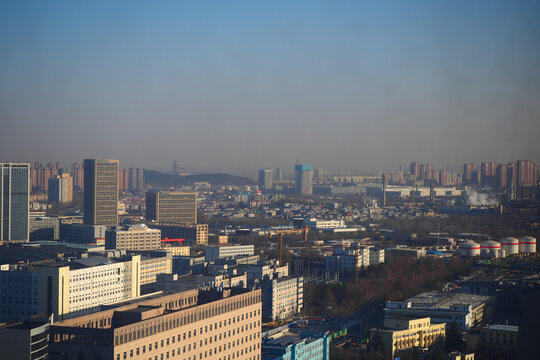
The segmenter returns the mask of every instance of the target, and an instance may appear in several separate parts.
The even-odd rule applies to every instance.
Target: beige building
[[[398,316],[384,319],[384,330],[377,330],[381,334],[385,349],[386,358],[393,359],[397,352],[415,347],[428,347],[440,338],[445,338],[445,323],[439,324],[431,324],[430,317],[422,318],[417,318]],[[372,331],[372,336],[377,332]]]
[[[195,224],[197,223],[197,193],[158,192],[146,192],[146,219],[149,221],[153,220],[153,221],[166,223]]]
[[[141,286],[144,286],[151,283],[155,283],[157,278],[155,277],[159,274],[172,274],[172,254],[163,254],[166,256],[150,257],[143,257],[141,260],[140,278]]]
[[[126,250],[139,251],[156,250],[161,248],[161,231],[157,229],[151,229],[143,224],[138,224],[125,227],[119,227],[116,229],[106,231],[105,240],[106,249],[113,249]]]
[[[84,223],[91,225],[105,225],[110,226],[118,224],[118,183],[119,161],[108,159],[84,159]]]
[[[185,242],[196,244],[208,244],[208,224],[184,224],[162,223],[150,223],[147,225],[151,228],[161,230],[162,239],[185,239]]]
[[[155,360],[178,359],[194,360],[209,359],[225,360],[236,359],[261,360],[261,294],[259,290],[251,291],[243,289],[228,289],[221,291],[201,291],[193,290],[159,297],[105,311],[60,322],[52,325],[50,331],[49,360],[72,359]]]
[[[48,201],[55,203],[71,203],[73,199],[73,178],[69,176],[69,174],[65,173],[61,175],[56,175],[52,178],[48,180]]]
[[[190,256],[191,247],[189,246],[172,246],[168,244],[165,244],[163,250],[167,252],[170,252],[172,256]]]
[[[55,263],[36,266],[38,275],[37,290],[38,313],[53,314],[55,320],[66,314],[78,312],[99,307],[100,305],[113,303],[140,296],[140,280],[138,275],[141,269],[141,260],[139,255],[134,255],[129,260],[116,262],[103,257],[92,257],[85,259],[81,259],[67,263]]]
[[[518,344],[519,326],[501,325],[492,325],[481,328],[480,333],[479,345],[483,352],[492,358],[518,359],[518,351],[519,349]]]

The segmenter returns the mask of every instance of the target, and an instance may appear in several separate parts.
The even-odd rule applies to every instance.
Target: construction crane
[[[281,266],[283,263],[283,235],[285,234],[289,234],[304,233],[304,242],[307,242],[308,229],[309,228],[305,227],[300,229],[278,230],[274,232],[274,233],[269,236],[271,237],[276,235],[278,236],[279,246],[279,265]]]

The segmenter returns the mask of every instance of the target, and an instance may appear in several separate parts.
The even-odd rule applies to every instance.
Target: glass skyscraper
[[[0,240],[8,242],[27,242],[29,239],[29,175],[30,165],[27,163],[0,163],[0,170],[1,174],[0,185]]]

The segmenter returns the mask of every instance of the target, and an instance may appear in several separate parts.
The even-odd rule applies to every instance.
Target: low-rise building
[[[233,289],[201,291],[194,290],[162,296],[112,309],[55,323],[50,328],[49,360],[76,359],[107,359],[118,360],[131,359],[135,360],[162,359],[244,359],[259,360],[261,353],[261,295],[260,290],[249,291],[245,289],[233,288]]]
[[[304,336],[287,331],[283,331],[271,336],[263,338],[262,347],[262,355],[264,360],[288,360],[292,359],[299,360],[329,360],[330,356],[329,339],[329,333],[324,333],[319,336]]]
[[[184,239],[186,243],[197,244],[208,244],[208,224],[185,224],[163,223],[157,223],[149,222],[148,226],[153,229],[157,229],[161,230],[162,239]]]
[[[254,255],[254,245],[241,245],[221,246],[205,246],[205,256],[207,263],[218,259],[227,258],[232,258],[243,255],[247,255],[249,256]]]
[[[171,293],[201,288],[214,288],[216,289],[236,287],[245,288],[247,283],[246,274],[233,276],[219,275],[182,275],[180,276],[176,274],[163,274],[157,276],[156,286],[158,291],[163,291],[167,293]]]
[[[480,351],[490,358],[497,359],[518,359],[518,340],[519,326],[502,325],[490,325],[485,327],[481,328],[479,341]]]
[[[0,342],[1,356],[3,359],[16,360],[43,360],[48,358],[49,328],[52,318],[37,317],[31,320],[13,322],[0,324]]]
[[[454,292],[424,292],[402,302],[386,302],[385,317],[391,317],[399,315],[405,316],[430,317],[432,323],[449,323],[456,322],[461,330],[467,330],[472,327],[480,324],[484,319],[484,314],[486,307],[491,303],[491,298],[486,296],[472,295]]]
[[[156,250],[161,248],[161,231],[157,229],[151,229],[143,224],[138,224],[122,227],[115,227],[111,230],[106,231],[105,236],[105,243],[106,249],[113,249],[139,251]]]
[[[95,243],[97,239],[105,239],[107,227],[103,225],[90,225],[75,223],[64,223],[63,220],[60,224],[60,241],[64,242],[75,243],[80,243],[84,244]]]
[[[385,350],[385,356],[389,359],[394,359],[395,354],[400,351],[410,349],[414,347],[423,347],[427,348],[439,339],[445,337],[445,323],[436,324],[432,324],[429,317],[421,318],[401,316],[398,316],[384,319],[384,329],[380,330],[372,330],[371,333],[372,338],[377,332],[381,335]]]

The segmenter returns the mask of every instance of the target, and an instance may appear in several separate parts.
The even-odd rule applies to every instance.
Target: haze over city
[[[539,2],[406,2],[213,2],[119,2],[115,3],[29,2],[16,1],[0,4],[0,111],[3,129],[0,135],[0,151],[4,160],[74,162],[90,157],[120,158],[123,165],[168,171],[174,159],[189,171],[226,171],[281,167],[290,171],[296,160],[326,169],[365,173],[395,168],[414,160],[432,163],[437,167],[458,166],[465,162],[530,160],[540,161],[537,140],[540,136],[540,44]]]

